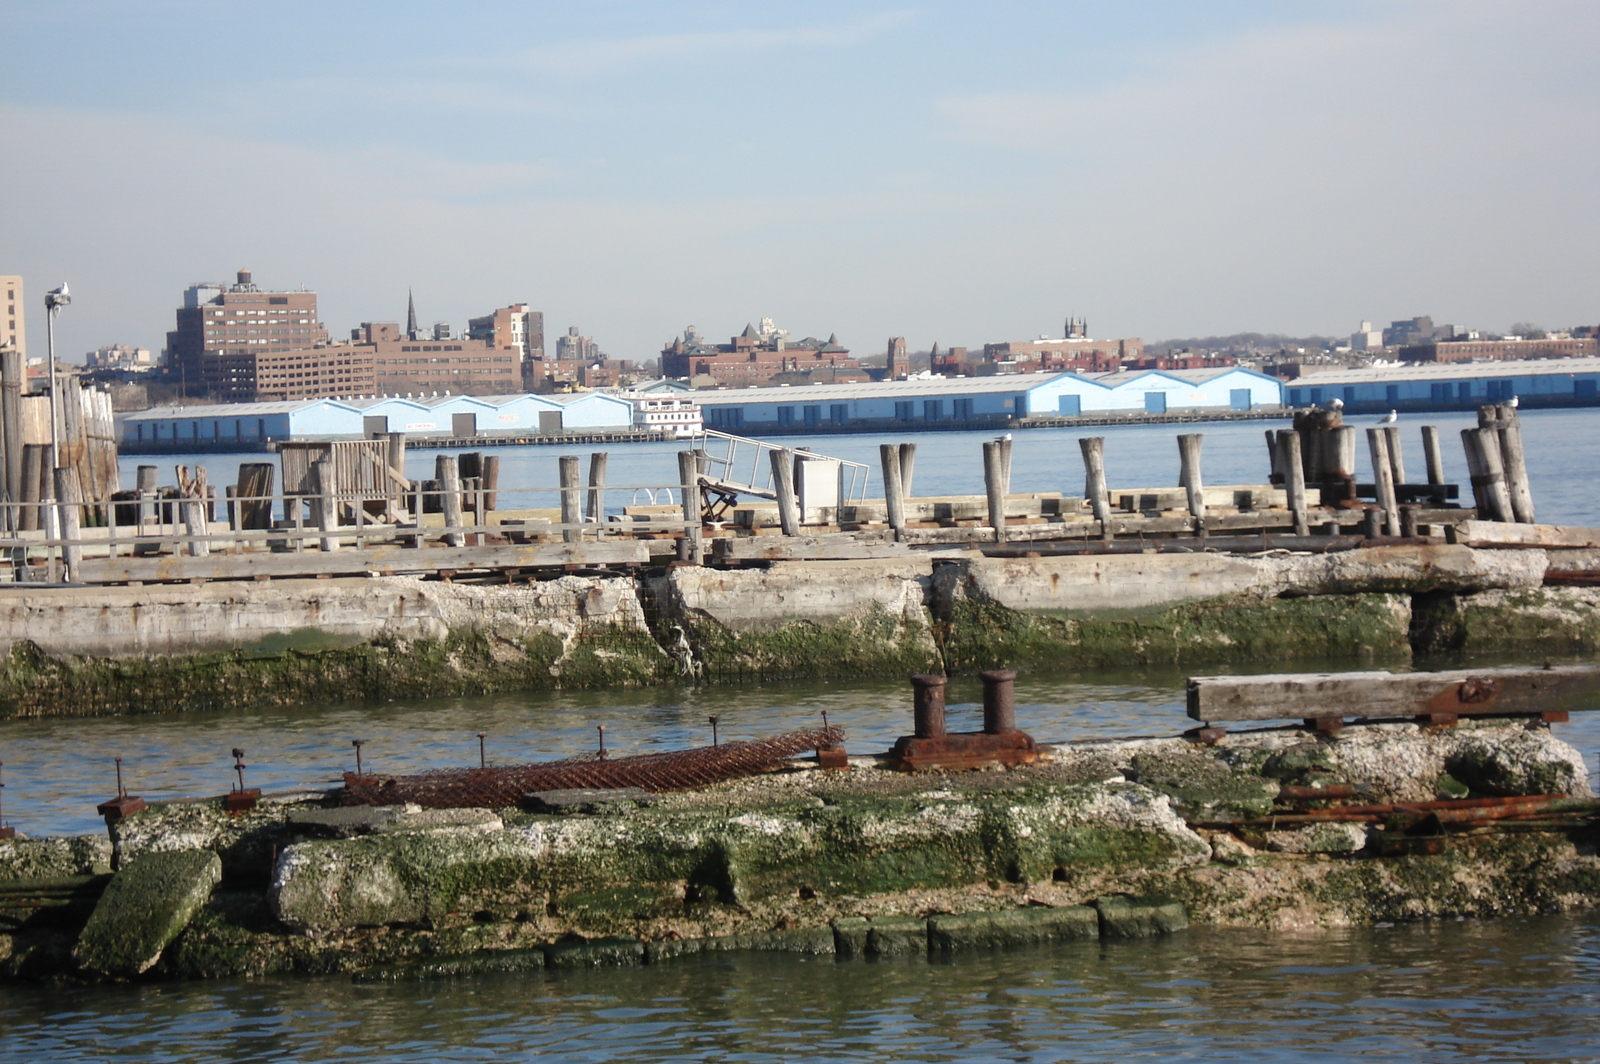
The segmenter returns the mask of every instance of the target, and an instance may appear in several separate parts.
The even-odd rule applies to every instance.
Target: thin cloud
[[[611,74],[643,65],[730,53],[756,53],[785,48],[850,48],[912,22],[911,11],[894,11],[854,20],[823,25],[773,30],[741,29],[570,41],[473,61],[473,66],[512,68],[535,74],[562,76]]]

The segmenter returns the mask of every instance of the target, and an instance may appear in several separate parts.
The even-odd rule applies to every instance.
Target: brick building
[[[185,290],[183,306],[176,311],[176,328],[167,334],[168,364],[188,394],[231,399],[254,398],[240,393],[242,375],[257,355],[309,349],[329,339],[318,317],[316,292],[266,292],[254,285],[250,271],[240,269],[232,286],[201,282]]]
[[[1504,361],[1531,359],[1585,357],[1600,354],[1600,348],[1594,338],[1572,338],[1568,339],[1514,340],[1450,340],[1411,345],[1401,348],[1398,354],[1400,362],[1438,362],[1443,363],[1481,360]]]
[[[698,385],[740,387],[773,383],[843,383],[869,380],[858,360],[831,335],[826,341],[810,337],[797,341],[789,340],[787,332],[775,328],[770,319],[763,318],[759,330],[750,324],[727,344],[707,344],[692,326],[660,352],[662,376],[695,380]]]

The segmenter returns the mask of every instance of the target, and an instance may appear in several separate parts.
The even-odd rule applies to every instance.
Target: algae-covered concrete
[[[1440,545],[1384,547],[1326,554],[1138,554],[999,559],[964,550],[863,561],[782,561],[744,570],[679,565],[655,572],[455,583],[404,577],[0,591],[0,716],[145,712],[296,704],[312,692],[326,700],[422,697],[524,690],[787,678],[890,677],[925,671],[964,673],[993,667],[1068,668],[1146,663],[1245,664],[1294,660],[1405,660],[1414,651],[1592,653],[1600,643],[1600,602],[1590,590],[1541,587],[1547,567],[1583,563],[1539,549],[1485,550]]]
[[[804,767],[637,805],[599,805],[590,812],[380,810],[365,816],[325,815],[314,800],[268,804],[231,819],[210,803],[153,807],[128,817],[114,829],[126,865],[83,934],[52,924],[0,933],[0,970],[14,978],[60,974],[66,940],[92,972],[190,977],[348,971],[442,972],[647,963],[711,949],[745,948],[881,956],[1074,938],[1173,933],[1186,923],[1311,928],[1441,916],[1549,913],[1600,902],[1600,871],[1586,770],[1578,752],[1548,731],[1481,719],[1441,731],[1401,723],[1351,726],[1335,739],[1296,727],[1230,734],[1211,747],[1176,738],[1078,743],[1048,748],[1046,761],[1013,771],[905,774],[861,758],[837,773]],[[1579,800],[1562,823],[1417,830],[1405,823],[1284,822],[1280,785],[1312,786],[1355,783],[1370,802],[1415,802],[1448,795],[1558,794]],[[132,905],[139,875],[158,878],[164,913],[148,940],[93,946],[116,910]],[[157,875],[166,860],[194,871]],[[190,883],[179,905],[171,886]]]
[[[104,976],[132,977],[148,971],[159,959],[163,950],[188,924],[221,879],[222,867],[218,855],[208,850],[194,849],[152,854],[118,871],[106,888],[78,940],[74,956],[87,971]]]

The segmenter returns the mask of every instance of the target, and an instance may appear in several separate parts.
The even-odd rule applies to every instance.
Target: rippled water
[[[880,963],[772,955],[719,955],[636,969],[477,976],[432,983],[357,985],[334,978],[89,989],[1,988],[0,1056],[7,1060],[444,1062],[475,1061],[625,1062],[630,1061],[850,1062],[991,1061],[1338,1061],[1519,1062],[1600,1060],[1600,926],[1590,919],[1542,918],[1397,927],[1301,936],[1197,928],[1162,941],[1075,944],[966,956],[948,962],[908,959]]]

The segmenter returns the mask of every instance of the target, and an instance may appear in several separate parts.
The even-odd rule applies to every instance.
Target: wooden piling
[[[699,565],[703,556],[703,514],[700,463],[699,457],[695,451],[679,451],[678,457],[682,510],[686,534],[681,542],[680,559]]]
[[[608,461],[608,452],[593,452],[590,456],[588,475],[588,488],[586,503],[586,517],[589,522],[599,525],[604,523],[604,490]]]
[[[155,465],[139,465],[136,470],[135,488],[138,501],[136,507],[137,519],[135,536],[148,536],[152,532],[150,525],[157,522],[159,515],[156,503],[159,473]],[[135,543],[133,550],[134,556],[146,556],[159,553],[160,542]]]
[[[1505,469],[1498,430],[1494,428],[1481,428],[1474,430],[1465,430],[1476,434],[1478,456],[1483,471],[1482,477],[1491,513],[1490,520],[1513,522],[1516,518],[1511,496],[1506,480]]]
[[[339,517],[336,498],[337,480],[336,466],[332,458],[324,458],[312,464],[311,475],[313,494],[311,502],[313,522],[321,535],[319,545],[321,551],[330,552],[339,550],[339,542],[336,534],[339,527]],[[453,456],[449,463],[451,470],[456,469]],[[459,521],[459,493],[457,492],[457,513]],[[451,546],[461,546],[461,542],[454,542]]]
[[[1268,483],[1274,486],[1280,486],[1284,484],[1284,478],[1280,468],[1279,455],[1279,448],[1276,430],[1268,429],[1264,431],[1269,461],[1269,474]]]
[[[460,530],[463,522],[463,508],[461,494],[461,480],[458,462],[455,455],[437,455],[436,460],[436,477],[439,483],[439,496],[445,527],[444,542],[451,547],[462,547],[465,543],[465,534]]]
[[[1497,433],[1507,491],[1510,500],[1512,519],[1519,523],[1535,523],[1535,514],[1528,477],[1517,409],[1506,403],[1482,408],[1479,412],[1480,427],[1493,428]]]
[[[497,509],[500,460],[499,455],[486,455],[483,460],[481,474],[482,506],[487,511],[493,511]]]
[[[1201,465],[1203,433],[1178,434],[1177,441],[1180,457],[1180,486],[1185,488],[1189,513],[1194,520],[1196,533],[1204,537],[1206,512]]]
[[[83,555],[81,539],[81,520],[83,496],[76,470],[69,466],[53,470],[55,493],[60,510],[61,537],[65,542],[61,550],[65,566],[64,579],[69,582],[80,580]]]
[[[564,527],[562,536],[565,543],[578,543],[582,541],[582,516],[580,482],[580,458],[575,455],[563,455],[558,458],[561,508],[561,522]]]
[[[898,444],[902,498],[911,498],[913,489],[913,479],[916,451],[916,444],[912,442],[906,442]]]
[[[1306,489],[1306,477],[1301,450],[1302,438],[1300,433],[1292,429],[1284,429],[1277,432],[1278,465],[1285,478],[1286,503],[1294,519],[1295,535],[1309,535],[1309,524]]]
[[[900,444],[880,444],[880,455],[886,510],[886,518],[891,529],[898,538],[905,530],[905,518],[902,453]]]
[[[1384,426],[1387,437],[1387,444],[1393,483],[1398,486],[1408,483],[1404,463],[1401,436],[1401,428],[1397,425]]]
[[[209,544],[205,538],[209,535],[209,489],[206,467],[197,467],[195,480],[183,486],[184,496],[182,506],[184,523],[189,540],[186,553],[192,557],[209,557]],[[333,504],[327,509],[334,514],[335,527],[337,523],[337,512]]]
[[[1108,490],[1104,466],[1104,437],[1099,437],[1079,438],[1080,448],[1085,466],[1085,495],[1089,499],[1095,519],[1100,523],[1102,540],[1112,540],[1114,533],[1110,511]]]
[[[1446,502],[1443,458],[1438,429],[1433,426],[1422,426],[1421,431],[1428,485],[1432,488],[1431,499],[1435,506],[1443,506]]]
[[[0,488],[4,490],[6,502],[18,503],[22,498],[24,447],[21,395],[25,376],[22,353],[14,348],[0,352],[0,445],[3,449],[3,464],[0,468],[3,478]],[[15,510],[11,520],[17,521]]]
[[[982,443],[983,470],[987,501],[988,519],[993,531],[994,541],[1000,543],[1006,540],[1005,515],[1005,499],[1002,444],[1001,440],[990,440]]]
[[[21,508],[21,518],[19,527],[23,530],[38,530],[42,525],[39,504],[41,499],[40,484],[46,468],[45,453],[49,448],[47,444],[24,444],[22,448],[22,477],[19,501],[24,504]]]
[[[1368,441],[1373,471],[1377,503],[1383,514],[1385,531],[1388,535],[1399,536],[1400,529],[1397,494],[1392,459],[1388,447],[1390,436],[1386,427],[1368,428]]]
[[[785,536],[798,536],[800,532],[800,514],[794,484],[794,452],[786,447],[769,451],[774,488],[777,498],[781,530]]]

